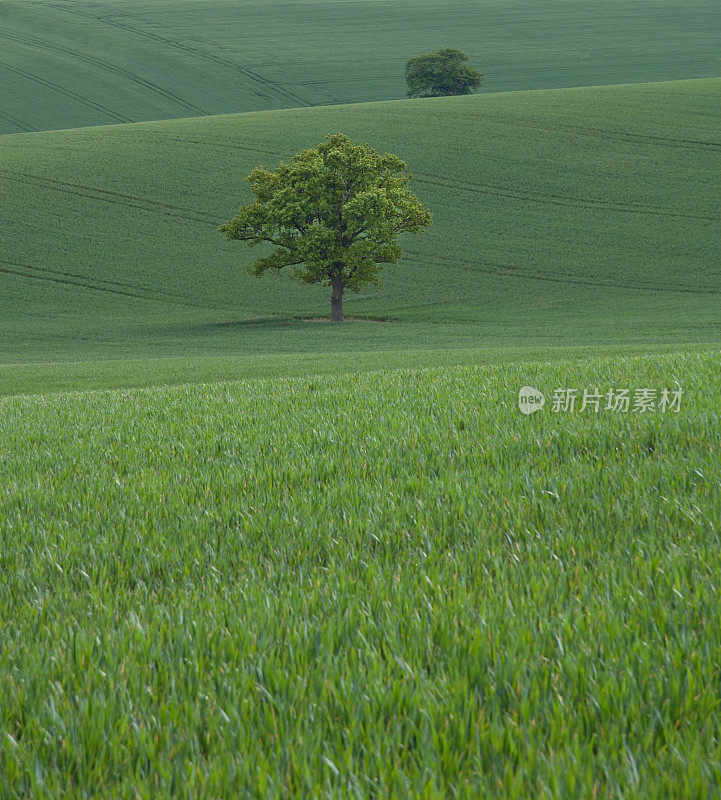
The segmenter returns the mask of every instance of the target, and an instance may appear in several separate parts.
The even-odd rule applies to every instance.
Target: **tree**
[[[453,48],[443,48],[433,52],[412,58],[406,62],[405,78],[408,86],[407,97],[433,97],[469,94],[480,86],[483,79],[483,75],[465,63],[469,58],[464,52]]]
[[[430,212],[408,188],[411,175],[406,173],[406,164],[393,154],[380,155],[366,144],[355,144],[343,133],[327,136],[320,145],[296,154],[289,164],[281,162],[273,172],[257,166],[244,180],[250,182],[255,199],[252,203],[241,207],[237,215],[219,228],[228,239],[246,241],[251,246],[269,244],[276,247],[271,253],[257,260],[247,271],[258,277],[266,271],[292,267],[295,279],[307,284],[322,283],[331,287],[332,321],[343,321],[342,294],[347,287],[356,293],[367,283],[378,283],[378,274],[384,264],[396,264],[402,253],[396,237],[402,232],[415,233],[432,223]]]

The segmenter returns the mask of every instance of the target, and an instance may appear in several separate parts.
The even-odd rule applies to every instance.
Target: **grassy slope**
[[[505,347],[496,345],[489,347],[445,347],[432,349],[411,347],[401,350],[318,351],[276,354],[272,353],[230,356],[154,357],[123,359],[0,364],[0,396],[103,389],[140,388],[162,385],[166,386],[257,378],[264,379],[310,375],[342,375],[403,369],[519,362],[534,359],[558,362],[598,355],[598,345],[542,347],[527,345]],[[623,345],[605,346],[603,350],[606,355],[667,354],[695,353],[709,350],[709,344],[671,344],[645,343],[641,345]]]
[[[721,426],[718,350],[693,356],[606,358],[354,376],[255,381],[180,388],[0,399],[0,517],[3,521],[0,596],[0,795],[5,798],[333,797],[708,798],[721,791],[719,686],[721,531],[717,483]],[[537,414],[524,419],[515,408],[518,387],[528,382],[550,394],[556,387],[661,388],[678,383],[686,390],[680,414]]]
[[[494,91],[718,76],[721,71],[721,6],[714,0],[520,0],[449,1],[423,0],[350,0],[270,2],[266,0],[132,0],[63,1],[6,0],[0,4],[0,78],[3,98],[0,133],[276,108],[397,98],[404,96],[403,71],[406,58],[442,45],[462,46],[485,73],[487,90]]]
[[[293,110],[1,137],[3,206],[0,222],[5,249],[0,269],[0,358],[3,362],[240,355],[280,353],[599,344],[608,345],[718,341],[721,279],[718,273],[721,203],[717,190],[721,79],[661,84],[591,88]],[[433,229],[409,242],[402,264],[382,275],[382,286],[348,298],[347,314],[395,319],[393,323],[358,323],[338,328],[290,317],[328,314],[327,289],[299,287],[285,276],[254,279],[244,273],[252,253],[238,243],[226,243],[214,228],[249,194],[241,178],[258,162],[271,165],[337,129],[402,155],[414,171],[414,186],[436,215]],[[195,370],[192,361],[184,369],[189,379]]]

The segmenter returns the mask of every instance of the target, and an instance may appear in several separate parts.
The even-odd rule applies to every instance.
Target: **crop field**
[[[717,0],[0,0],[0,800],[708,800],[721,797],[721,4]],[[258,165],[271,169],[340,132],[322,168],[306,153],[299,186],[286,185],[277,203],[242,210],[231,230],[240,238],[263,219],[265,240],[254,250],[218,230],[253,196],[245,178]],[[324,272],[327,284],[302,285],[272,268],[258,279],[247,272],[275,235],[301,238],[285,260]],[[394,154],[408,164],[412,196],[379,171],[393,161],[353,146]],[[404,71],[408,59],[431,92],[458,95],[407,100]],[[402,258],[361,284],[393,249],[397,230]],[[478,70],[485,75],[479,94],[462,95]]]
[[[721,79],[532,92],[281,111],[6,136],[1,139],[3,189],[0,228],[6,247],[0,266],[0,358],[7,376],[11,363],[175,357],[180,379],[192,380],[197,358],[268,354],[485,347],[718,343],[721,305],[721,197],[717,189],[721,148]],[[258,162],[270,167],[336,129],[404,157],[414,174],[413,186],[435,216],[433,228],[405,245],[404,259],[382,275],[382,284],[348,297],[347,315],[381,322],[350,323],[339,330],[312,320],[330,313],[326,289],[300,288],[285,275],[255,279],[244,272],[255,253],[222,237],[215,229],[250,197],[242,178]]]
[[[592,358],[281,379],[0,399],[2,571],[0,586],[0,795],[4,798],[435,797],[713,797],[721,790],[721,715],[719,708],[721,518],[718,500],[721,410],[717,386],[719,349],[693,354]],[[677,387],[685,391],[680,411],[540,413],[522,418],[514,404],[524,383],[550,394],[558,387]]]
[[[0,5],[0,84],[4,101],[0,113],[0,133],[51,129],[279,108],[393,99],[404,97],[403,69],[407,58],[448,43],[465,49],[485,74],[485,88],[494,91],[717,77],[721,68],[721,8],[716,0],[505,0],[285,0],[194,0],[4,0]]]

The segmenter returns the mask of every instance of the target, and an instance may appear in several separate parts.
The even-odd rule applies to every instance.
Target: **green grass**
[[[721,412],[717,388],[719,349],[693,354],[613,357],[235,382],[180,387],[0,399],[0,517],[4,541],[0,554],[0,794],[3,798],[448,797],[709,798],[721,792],[719,460]],[[679,414],[553,414],[548,408],[527,419],[515,409],[519,387],[668,388],[679,383],[686,393]]]
[[[0,223],[5,249],[0,271],[0,361],[4,363],[186,357],[190,375],[198,359],[290,353],[392,351],[415,349],[676,344],[719,341],[721,204],[717,188],[721,79],[674,83],[574,89],[304,109],[6,136],[1,138],[3,190]],[[255,279],[244,273],[253,253],[237,242],[226,242],[216,229],[250,194],[241,179],[257,162],[271,166],[336,129],[402,156],[414,172],[414,188],[435,214],[434,228],[408,242],[402,263],[381,274],[381,286],[347,297],[347,315],[390,320],[331,327],[308,319],[329,314],[328,289],[299,286],[283,275]]]
[[[502,0],[438,3],[427,0],[152,0],[4,0],[0,5],[0,181],[0,730],[0,798],[133,800],[251,798],[704,798],[721,796],[721,507],[718,500],[721,432],[721,197],[718,191],[721,118],[721,8],[716,0]],[[259,162],[269,167],[338,130],[405,158],[436,223],[425,235],[403,241],[405,257],[374,286],[346,299],[347,324],[328,325],[328,289],[246,275],[251,253],[216,230],[250,194],[242,179]],[[542,412],[525,418],[516,407],[523,384],[543,390],[684,387],[680,413]],[[461,46],[487,77],[479,97],[402,101],[405,58],[439,46]]]
[[[265,0],[101,0],[90,3],[83,0],[4,0],[0,5],[0,76],[3,98],[0,133],[38,130],[288,107],[401,98],[405,95],[404,66],[407,58],[440,46],[462,47],[485,75],[485,89],[493,91],[713,77],[721,73],[721,11],[716,0],[517,0],[448,0],[441,5],[433,0],[290,0],[282,3]]]
[[[478,347],[427,349],[412,347],[403,350],[345,351],[242,355],[120,359],[0,364],[0,396],[104,389],[143,388],[161,385],[167,386],[258,378],[265,379],[321,375],[340,375],[402,369],[459,366],[476,366],[532,360],[564,361],[598,354],[598,346],[537,347],[527,346],[478,348]],[[602,349],[606,355],[658,354],[702,351],[714,345],[698,343],[691,345],[664,344],[624,345],[607,346]]]

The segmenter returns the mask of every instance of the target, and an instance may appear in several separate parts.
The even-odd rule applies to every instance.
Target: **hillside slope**
[[[349,798],[697,798],[718,797],[721,784],[721,713],[719,699],[721,532],[718,480],[721,425],[718,350],[704,354],[424,370],[358,376],[236,382],[206,386],[0,399],[2,578],[0,586],[0,797],[13,798]],[[514,407],[518,389],[526,381],[550,393],[558,386],[683,386],[682,411],[542,413],[524,419]]]
[[[1,137],[3,194],[0,227],[5,245],[0,268],[0,359],[7,361],[134,356],[524,344],[571,344],[718,341],[721,321],[721,199],[717,191],[721,150],[721,80],[532,92],[290,110]],[[413,171],[415,190],[434,212],[435,224],[428,232],[409,241],[401,264],[382,273],[381,286],[348,298],[348,315],[394,319],[393,323],[331,327],[300,319],[328,315],[327,289],[300,287],[283,275],[254,279],[244,272],[253,254],[241,243],[227,243],[216,229],[250,194],[242,178],[258,162],[270,166],[338,130],[404,157]]]
[[[721,74],[721,7],[716,0],[555,0],[359,0],[121,0],[6,0],[0,3],[0,89],[3,98],[0,116],[0,133],[37,130],[312,105],[381,100],[404,97],[403,69],[407,58],[442,45],[464,48],[486,77],[484,90],[495,91],[711,77]]]

